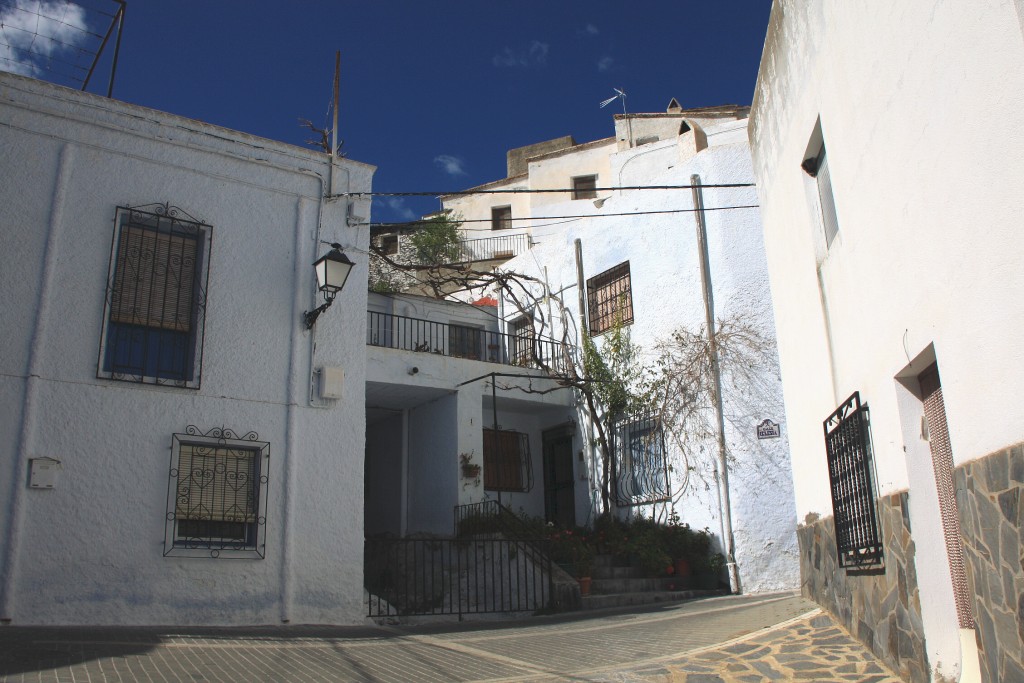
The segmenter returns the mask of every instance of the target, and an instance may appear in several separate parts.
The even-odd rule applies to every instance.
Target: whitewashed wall
[[[300,325],[301,312],[317,305],[311,262],[326,249],[316,238],[365,251],[368,233],[345,226],[346,201],[320,203],[331,168],[322,154],[0,72],[0,285],[6,303],[0,315],[0,431],[0,535],[0,616],[16,624],[91,623],[147,624],[346,623],[361,619],[364,338],[366,261],[358,258],[350,283],[311,334]],[[96,379],[96,367],[116,206],[169,202],[213,226],[201,389],[191,390]],[[171,439],[191,424],[204,431],[223,426],[242,434],[251,430],[270,443],[266,560],[230,560],[162,557]],[[311,370],[324,366],[344,367],[344,397],[323,406],[310,405]],[[53,491],[27,488],[28,459],[46,456],[63,461],[62,477]],[[368,191],[373,167],[343,159],[334,169],[334,191]]]
[[[546,215],[593,214],[588,218],[534,232],[538,245],[531,253],[509,261],[503,268],[543,276],[546,269],[549,287],[567,302],[573,319],[577,314],[576,270],[573,242],[582,239],[584,278],[590,278],[626,260],[630,262],[634,320],[628,331],[650,358],[656,342],[682,326],[696,331],[705,320],[691,194],[689,189],[676,191],[598,193],[610,197],[599,210],[591,201],[571,201],[545,206]],[[732,509],[741,579],[745,592],[792,588],[798,584],[797,553],[786,422],[783,415],[778,369],[770,362],[763,370],[765,390],[752,402],[750,387],[739,387],[726,394],[729,450],[735,461],[731,471]],[[770,340],[774,334],[759,218],[756,208],[707,212],[710,259],[717,317],[737,317],[754,324]],[[708,130],[709,148],[683,161],[676,138],[613,154],[609,160],[609,184],[689,185],[691,173],[699,173],[704,184],[752,182],[752,174],[743,121],[723,124]],[[706,526],[720,538],[721,525],[711,472],[705,472],[711,488],[697,482],[677,508],[682,519],[698,529]],[[704,204],[708,208],[757,204],[754,188],[705,189]],[[758,442],[753,426],[767,417],[782,424],[783,439]],[[684,213],[600,217],[605,214],[667,210],[682,209]]]
[[[832,514],[821,423],[854,390],[870,405],[879,494],[908,489],[930,663],[959,661],[956,626],[929,456],[921,457],[920,410],[894,379],[906,368],[916,375],[926,364],[917,359],[934,351],[940,369],[953,454],[958,465],[1024,440],[1024,405],[1016,396],[1024,378],[1024,317],[1020,219],[1024,204],[1018,183],[1024,168],[1024,132],[1013,114],[1024,106],[1024,51],[1018,3],[1008,0],[921,3],[837,2],[775,2],[754,100],[750,136],[761,201],[793,451],[797,513]],[[828,154],[839,226],[839,235],[824,254],[815,185],[800,167],[818,118]]]

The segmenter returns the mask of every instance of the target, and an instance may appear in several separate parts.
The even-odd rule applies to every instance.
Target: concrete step
[[[644,578],[642,571],[638,568],[626,566],[601,566],[595,564],[592,570],[592,576],[595,580],[618,579]]]
[[[681,579],[673,577],[641,578],[628,577],[630,578],[611,578],[603,579],[593,578],[591,593],[604,594],[669,591],[689,590],[701,588],[693,578]]]
[[[581,609],[590,610],[651,604],[666,602],[674,602],[730,594],[726,588],[716,590],[693,590],[659,591],[607,594],[592,594],[581,598]]]

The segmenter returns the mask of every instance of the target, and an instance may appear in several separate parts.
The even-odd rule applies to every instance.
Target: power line
[[[427,196],[434,197],[464,195],[491,194],[521,194],[544,193],[574,193],[580,191],[574,188],[560,188],[544,189],[521,188],[517,189],[470,190],[450,191],[381,192],[374,191],[366,192],[348,192],[329,195],[328,198],[349,197],[384,197]],[[630,190],[683,190],[697,188],[704,189],[727,188],[744,188],[755,187],[755,183],[721,183],[723,184],[683,185],[645,185],[587,188],[591,192]]]
[[[554,220],[559,221],[569,219],[598,218],[647,215],[675,214],[680,213],[692,213],[700,210],[695,208],[624,212],[592,214],[585,214],[554,216],[520,217],[510,219],[514,221],[531,221]],[[373,223],[363,224],[372,227],[411,227],[424,224],[430,224],[434,221],[426,220],[418,220],[409,222]],[[759,208],[758,203],[748,205],[742,205],[718,207],[704,207],[704,212],[717,211],[747,209]],[[491,223],[492,219],[466,219],[458,221],[460,223]],[[545,227],[544,224],[528,226],[531,227]],[[556,225],[557,223],[545,224],[547,225]],[[491,232],[491,229],[481,231]]]

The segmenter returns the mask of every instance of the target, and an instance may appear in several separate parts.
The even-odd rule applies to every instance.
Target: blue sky
[[[311,134],[297,125],[300,117],[323,125],[330,99],[335,50],[342,51],[340,127],[346,155],[379,167],[373,187],[382,191],[454,190],[504,177],[506,149],[569,134],[581,142],[612,135],[611,114],[622,111],[619,102],[600,110],[598,103],[623,88],[630,112],[661,111],[673,96],[685,107],[750,103],[770,9],[770,0],[633,0],[629,2],[560,0],[501,2],[495,0],[376,1],[312,0],[129,0],[114,93],[116,98],[301,146]],[[411,198],[375,205],[374,220],[404,220],[438,208],[436,200]],[[0,20],[9,22],[15,5],[62,5],[65,0],[0,0]],[[117,7],[108,0],[80,0],[95,31],[96,8]],[[15,42],[9,29],[0,39]],[[104,84],[89,91],[105,92]]]

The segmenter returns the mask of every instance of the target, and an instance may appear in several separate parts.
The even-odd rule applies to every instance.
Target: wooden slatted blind
[[[254,488],[256,476],[255,451],[182,444],[179,455],[177,500],[175,514],[177,519],[200,520],[252,523],[256,517]]]
[[[197,242],[192,238],[161,233],[133,225],[125,225],[121,231],[111,304],[110,321],[184,332],[189,331],[191,326],[197,249]]]

